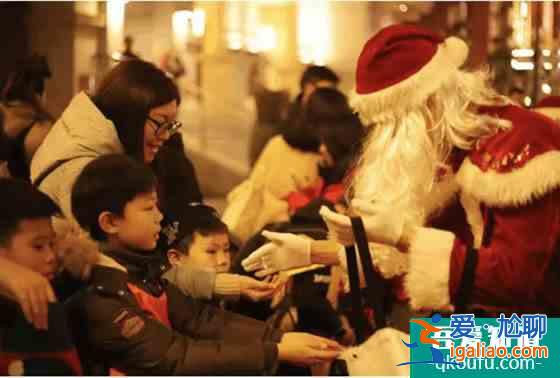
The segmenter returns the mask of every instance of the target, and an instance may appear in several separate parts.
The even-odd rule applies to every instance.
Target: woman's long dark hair
[[[35,113],[35,120],[40,122],[45,120],[52,121],[53,119],[46,109],[41,105],[39,98],[43,95],[45,87],[45,80],[51,77],[51,72],[45,56],[34,55],[23,60],[18,63],[18,68],[9,75],[0,95],[0,101],[7,103],[15,101],[20,101],[31,106]]]
[[[338,90],[334,88],[318,88],[311,95],[306,103],[301,110],[294,125],[284,132],[283,135],[288,144],[295,148],[305,151],[312,152],[317,152],[322,141],[319,132],[319,127],[329,127],[329,125],[335,125],[340,121],[352,114],[346,96]]]
[[[92,100],[101,112],[114,123],[120,140],[127,154],[143,162],[144,124],[151,109],[164,105],[174,100],[180,103],[180,95],[177,87],[171,78],[151,63],[140,60],[132,60],[119,63],[102,80],[93,96]]]
[[[304,119],[307,125],[314,130],[322,144],[324,144],[334,160],[335,166],[321,168],[321,174],[328,183],[339,182],[345,176],[356,158],[365,134],[365,130],[359,119],[353,112],[349,106],[346,96],[335,88],[319,88],[310,97],[304,112]]]

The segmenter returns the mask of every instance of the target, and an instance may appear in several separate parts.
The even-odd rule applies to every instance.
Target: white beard
[[[413,116],[403,121],[398,125],[381,125],[369,135],[353,184],[353,197],[373,202],[384,202],[403,215],[407,223],[413,225],[423,225],[432,210],[433,196],[441,190],[434,185],[438,168],[444,168],[449,171],[442,162],[445,158],[443,151],[450,151],[440,142],[435,144],[426,129],[424,120]]]

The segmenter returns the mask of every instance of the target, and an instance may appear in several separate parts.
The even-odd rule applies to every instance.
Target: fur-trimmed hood
[[[90,238],[88,234],[67,222],[65,222],[57,227],[57,238],[55,246],[61,270],[66,270],[70,275],[76,279],[86,281],[89,279],[92,267],[95,265],[100,265],[114,268],[126,271],[124,267],[111,258],[101,253],[98,244]]]

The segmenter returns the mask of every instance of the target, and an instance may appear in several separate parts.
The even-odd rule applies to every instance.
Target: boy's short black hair
[[[149,193],[156,188],[156,177],[149,167],[125,155],[117,154],[112,154],[100,157],[87,164],[76,180],[72,189],[71,202],[73,214],[80,226],[89,233],[94,240],[102,241],[107,239],[105,232],[100,228],[98,221],[99,216],[102,212],[107,211],[122,216],[126,205],[136,197],[141,194]]]
[[[30,183],[23,180],[16,179],[0,178],[0,246],[4,247],[9,245],[12,238],[17,231],[20,222],[24,220],[31,220],[45,218],[60,214],[60,210],[57,204],[48,196],[34,187]]]
[[[311,65],[307,67],[302,75],[300,82],[300,89],[303,90],[304,86],[309,83],[314,84],[320,81],[327,81],[331,82],[337,86],[340,80],[334,71],[329,68],[324,66]]]
[[[206,236],[218,233],[222,233],[229,234],[227,225],[222,222],[216,210],[209,206],[198,203],[193,203],[179,209],[169,217],[170,221],[168,225],[162,230],[162,237],[167,250],[171,249],[175,249],[187,255],[194,240],[196,233]]]

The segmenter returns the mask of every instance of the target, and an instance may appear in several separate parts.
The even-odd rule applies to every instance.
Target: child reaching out
[[[82,356],[87,357],[86,369],[100,375],[100,367],[112,368],[129,375],[246,375],[273,374],[279,362],[308,366],[337,358],[341,346],[330,340],[304,333],[282,333],[269,327],[265,323],[222,310],[185,295],[172,284],[160,279],[165,266],[153,250],[159,237],[161,214],[157,206],[156,180],[149,168],[123,155],[106,155],[88,164],[76,180],[72,194],[72,210],[77,221],[98,243],[105,256],[113,261],[110,267],[101,262],[91,268],[89,288],[74,298],[69,305],[71,319],[77,330],[77,344]]]
[[[242,296],[254,301],[269,299],[276,289],[275,285],[246,276],[228,273],[230,271],[232,254],[228,229],[213,208],[200,204],[191,204],[176,211],[171,217],[172,221],[162,232],[164,243],[167,247],[167,257],[172,267],[163,277],[169,281],[186,294],[197,297],[196,293],[212,291],[214,299],[237,299]],[[192,274],[195,269],[197,274]]]

